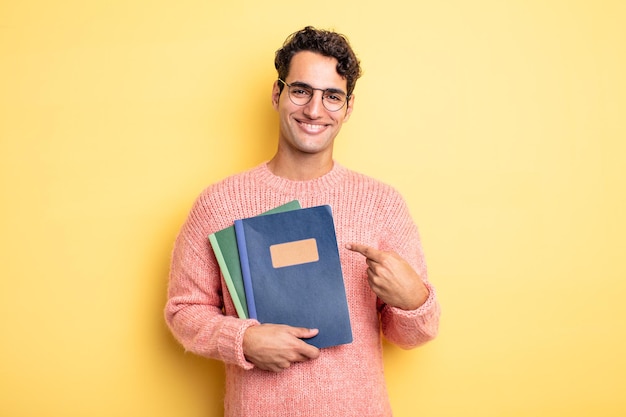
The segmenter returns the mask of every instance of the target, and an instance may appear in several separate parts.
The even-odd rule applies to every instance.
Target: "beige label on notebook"
[[[273,267],[278,268],[314,262],[319,261],[319,255],[316,240],[313,238],[308,239],[283,243],[270,246],[270,251]]]

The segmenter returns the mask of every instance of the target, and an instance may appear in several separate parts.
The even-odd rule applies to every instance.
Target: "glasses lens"
[[[346,102],[346,98],[345,94],[339,92],[325,91],[323,97],[323,103],[326,108],[330,111],[336,111],[342,108]]]
[[[309,87],[300,85],[293,85],[289,87],[289,94],[290,98],[294,104],[299,105],[304,105],[308,103],[311,99],[313,95],[313,89]]]

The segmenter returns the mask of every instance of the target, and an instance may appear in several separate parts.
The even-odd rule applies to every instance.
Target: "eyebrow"
[[[291,86],[296,86],[305,88],[309,88],[317,90],[322,90],[325,92],[336,93],[340,93],[347,96],[347,93],[340,89],[334,88],[329,88],[325,89],[319,88],[315,88],[306,83],[298,81],[295,81],[289,84],[293,85]]]

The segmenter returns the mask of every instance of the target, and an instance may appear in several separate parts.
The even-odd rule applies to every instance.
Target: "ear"
[[[353,110],[354,106],[355,95],[353,94],[348,101],[346,105],[346,113],[343,121],[346,122],[348,121]]]
[[[272,104],[275,110],[278,110],[278,106],[281,92],[280,89],[279,85],[279,81],[275,81],[273,85],[272,92]]]

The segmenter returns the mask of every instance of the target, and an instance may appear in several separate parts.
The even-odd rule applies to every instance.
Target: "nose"
[[[323,101],[323,91],[314,91],[313,95],[310,101],[305,106],[304,110],[304,114],[308,117],[312,119],[318,118],[324,110]]]

